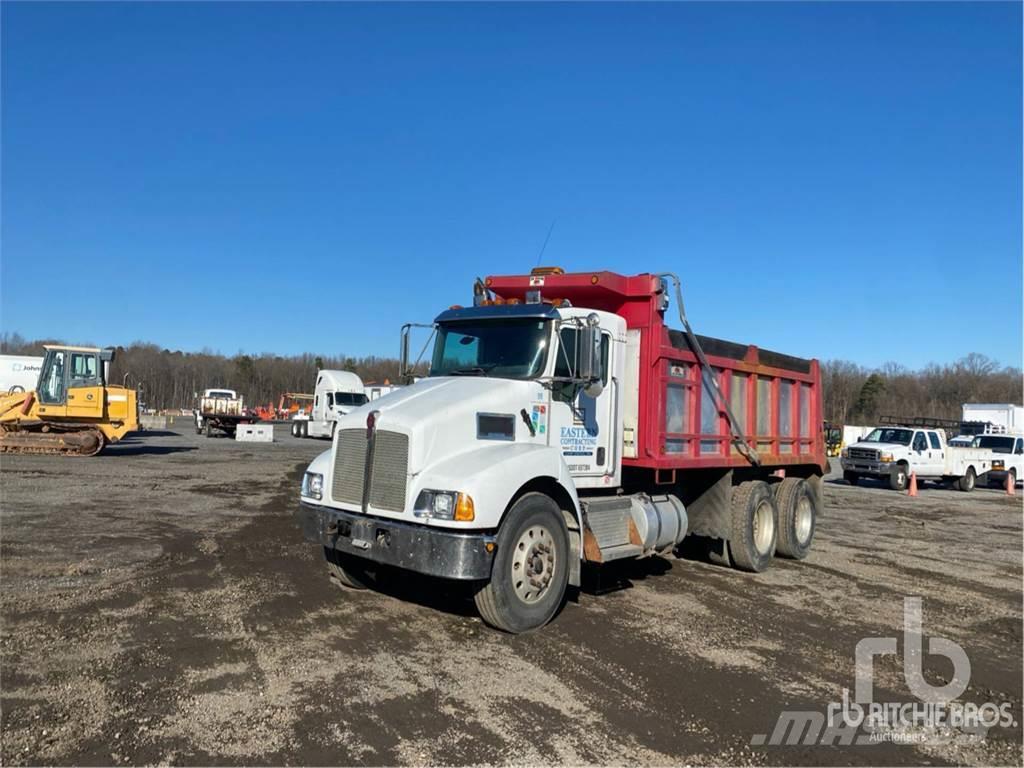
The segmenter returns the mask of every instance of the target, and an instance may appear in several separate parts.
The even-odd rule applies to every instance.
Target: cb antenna
[[[558,219],[554,219],[551,224],[547,233],[546,237],[538,255],[537,261],[535,266],[540,266],[540,262],[547,245],[550,239],[553,230]]]

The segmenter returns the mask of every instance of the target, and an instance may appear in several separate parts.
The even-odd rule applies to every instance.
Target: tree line
[[[226,387],[242,393],[249,405],[275,404],[284,392],[312,392],[318,369],[326,368],[353,371],[366,383],[398,382],[399,360],[387,357],[320,356],[309,354],[282,356],[269,354],[225,356],[206,350],[197,353],[167,350],[150,343],[137,342],[117,349],[111,372],[111,382],[121,382],[127,373],[130,383],[143,384],[143,400],[150,409],[191,408],[196,394],[207,388]],[[1022,399],[1022,373],[1020,368],[1004,367],[984,355],[972,353],[952,363],[929,365],[917,371],[892,362],[874,370],[843,359],[822,362],[824,418],[835,423],[871,424],[882,414],[960,419],[962,402],[1020,403]],[[55,340],[25,340],[18,334],[0,334],[0,354],[42,355],[44,343],[63,343]]]
[[[960,420],[962,403],[1022,403],[1022,372],[1020,368],[1002,367],[994,360],[978,353],[972,353],[954,362],[945,364],[931,364],[919,370],[911,370],[897,363],[888,363],[877,369],[870,369],[842,359],[822,362],[824,418],[835,423],[869,425],[876,422],[880,415],[908,417],[919,416],[942,419]]]
[[[206,350],[197,353],[167,350],[150,343],[136,342],[126,347],[116,347],[110,374],[110,383],[128,382],[129,386],[142,385],[142,400],[146,407],[160,410],[192,407],[197,394],[208,388],[231,388],[243,395],[248,406],[276,404],[283,392],[312,393],[318,369],[334,369],[354,372],[366,383],[398,383],[399,361],[395,358],[374,356],[356,357],[342,355],[322,356],[307,354],[284,356],[270,354],[226,356]],[[25,340],[17,334],[0,334],[0,354],[44,355],[43,345],[65,343],[58,340]]]

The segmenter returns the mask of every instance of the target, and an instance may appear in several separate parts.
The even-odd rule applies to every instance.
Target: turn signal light
[[[475,514],[474,503],[471,497],[467,494],[459,492],[454,515],[454,520],[457,521],[469,522],[475,520]]]

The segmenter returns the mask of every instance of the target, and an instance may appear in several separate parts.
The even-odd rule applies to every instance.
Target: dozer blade
[[[31,430],[13,430],[0,432],[0,453],[9,454],[62,455],[71,456],[94,456],[101,451],[105,443],[104,435],[98,429],[86,428],[72,431],[52,431],[46,432]]]

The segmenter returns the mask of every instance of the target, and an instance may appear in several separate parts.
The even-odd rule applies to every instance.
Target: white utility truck
[[[205,390],[199,398],[194,413],[196,434],[204,433],[211,438],[216,431],[222,432],[233,438],[239,424],[256,422],[256,418],[247,412],[244,406],[244,399],[233,390],[212,388]]]
[[[44,358],[40,357],[16,355],[0,355],[0,393],[27,392],[35,389],[38,381]]]
[[[960,490],[968,492],[974,489],[978,478],[988,473],[992,469],[993,453],[988,450],[969,447],[955,447],[947,444],[944,430],[934,429],[884,425],[874,428],[866,437],[844,449],[841,457],[844,479],[854,486],[863,478],[885,479],[894,490],[906,490],[912,473],[920,480],[932,480],[955,484]]]
[[[388,567],[467,583],[485,622],[503,631],[524,632],[545,625],[561,608],[568,585],[580,586],[583,563],[598,566],[618,559],[672,554],[688,534],[699,537],[713,560],[747,571],[762,572],[777,554],[799,560],[809,554],[821,498],[821,480],[825,467],[819,362],[694,334],[683,312],[678,278],[670,274],[621,275],[608,272],[566,274],[557,268],[539,268],[528,275],[492,276],[474,285],[474,307],[453,307],[436,317],[430,375],[338,420],[332,447],[311,462],[301,482],[300,517],[305,537],[323,548],[331,578],[347,588],[363,588]],[[664,323],[672,285],[683,331],[671,329]],[[402,370],[409,373],[409,327],[403,327]]]
[[[325,369],[320,371],[317,376],[312,407],[309,413],[303,411],[293,417],[292,428],[292,436],[299,437],[333,438],[336,422],[341,417],[369,401],[363,384],[359,376],[354,373],[346,371]]]

